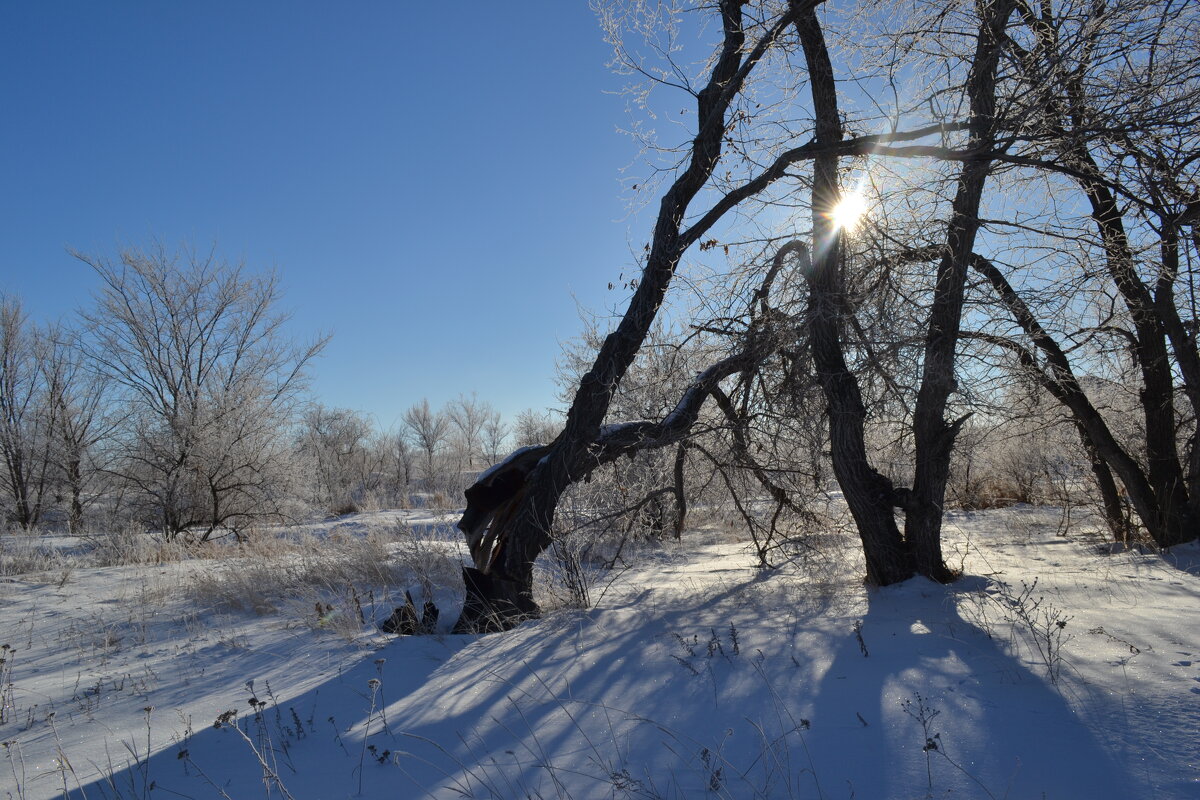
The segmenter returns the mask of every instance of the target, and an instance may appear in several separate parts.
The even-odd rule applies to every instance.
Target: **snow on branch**
[[[725,378],[749,368],[758,360],[754,354],[743,352],[720,361],[698,374],[682,395],[674,408],[661,421],[637,421],[603,425],[597,438],[589,449],[589,455],[594,461],[592,468],[640,450],[658,448],[682,441],[695,422],[706,398],[714,391]]]

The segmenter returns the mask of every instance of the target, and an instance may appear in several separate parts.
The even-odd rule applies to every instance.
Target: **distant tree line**
[[[464,394],[437,411],[425,400],[405,411],[399,430],[383,432],[362,412],[324,407],[309,396],[309,371],[328,338],[298,344],[285,333],[277,274],[255,274],[207,253],[156,247],[124,250],[115,261],[76,253],[101,279],[93,304],[70,323],[39,325],[27,317],[17,296],[0,295],[0,506],[7,527],[59,527],[72,531],[130,520],[172,538],[241,534],[255,524],[299,519],[312,514],[425,503],[454,506],[474,475],[504,455],[510,446],[550,440],[556,432],[549,416],[527,410],[508,425],[488,403]]]

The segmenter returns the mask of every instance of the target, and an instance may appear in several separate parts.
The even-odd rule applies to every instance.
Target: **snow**
[[[745,542],[695,530],[678,546],[642,553],[633,567],[591,593],[601,601],[591,611],[559,610],[506,634],[390,638],[364,625],[350,636],[303,624],[281,603],[273,613],[202,607],[185,588],[192,574],[216,568],[201,560],[152,566],[88,568],[6,578],[0,585],[1,642],[11,645],[0,798],[73,798],[420,797],[1035,798],[1196,798],[1200,792],[1200,550],[1195,544],[1161,554],[1105,549],[1080,526],[1061,533],[1056,509],[1022,508],[950,516],[946,550],[967,576],[948,588],[918,579],[882,590],[863,587],[851,540],[806,565],[760,572]],[[389,511],[384,520],[412,522],[443,546],[451,515]],[[380,514],[327,522],[325,533],[367,531]],[[232,709],[241,732],[212,723]],[[453,609],[443,610],[442,626],[453,625]]]
[[[544,448],[544,444],[522,446],[500,461],[485,470],[476,477],[474,482],[477,484],[483,483],[501,470],[507,467],[518,460],[527,453]]]

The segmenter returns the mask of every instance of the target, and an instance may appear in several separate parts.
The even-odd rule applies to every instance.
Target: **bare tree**
[[[689,228],[683,226],[690,205],[708,182],[720,159],[730,113],[747,77],[799,13],[794,9],[756,30],[757,40],[748,40],[749,23],[739,0],[722,0],[719,5],[722,40],[704,88],[697,92],[697,132],[686,162],[665,194],[641,276],[623,319],[600,347],[592,368],[581,378],[562,431],[550,446],[523,450],[467,491],[468,510],[460,524],[466,535],[479,572],[490,580],[468,582],[503,627],[537,610],[531,598],[532,562],[549,545],[555,510],[564,490],[603,463],[631,449],[676,442],[691,426],[705,397],[722,379],[747,367],[756,354],[725,360],[701,375],[666,419],[600,431],[614,392],[649,332],[681,257],[737,200],[726,196]]]
[[[484,428],[493,410],[485,401],[480,401],[474,392],[470,397],[461,394],[447,405],[446,414],[451,428],[456,435],[456,445],[461,455],[459,472],[472,472],[479,468],[478,462],[483,453],[483,438]]]
[[[512,434],[515,446],[519,448],[552,442],[558,434],[561,427],[554,419],[549,412],[544,412],[529,408],[518,412],[513,427]]]
[[[1189,528],[1197,460],[1179,453],[1177,441],[1197,428],[1176,423],[1172,375],[1182,375],[1186,397],[1200,398],[1200,358],[1193,358],[1195,315],[1181,316],[1169,299],[1181,275],[1182,246],[1200,197],[1191,178],[1179,180],[1196,117],[1179,98],[1193,95],[1194,65],[1195,15],[1180,27],[1186,4],[1139,0],[1031,5],[1018,0],[971,4],[913,3],[901,16],[881,13],[889,4],[863,0],[857,16],[817,15],[819,3],[806,0],[752,4],[724,0],[704,8],[722,33],[700,76],[676,60],[678,37],[695,18],[678,5],[614,1],[601,6],[606,26],[646,37],[641,49],[613,34],[617,63],[649,86],[635,95],[639,107],[652,108],[654,90],[669,87],[694,97],[695,112],[685,116],[686,144],[673,148],[646,138],[659,162],[647,185],[664,189],[626,311],[578,379],[561,433],[551,442],[519,451],[468,491],[469,508],[461,523],[477,566],[503,625],[535,611],[528,594],[531,562],[551,541],[555,511],[566,490],[621,455],[681,443],[711,397],[743,441],[758,412],[744,398],[765,398],[763,372],[792,373],[777,386],[812,386],[796,376],[810,370],[826,409],[831,463],[861,537],[870,581],[886,585],[919,572],[937,580],[954,579],[941,554],[941,521],[955,438],[969,417],[971,398],[960,361],[965,313],[985,301],[983,287],[971,278],[998,230],[1028,230],[1027,219],[988,194],[1032,173],[1077,181],[1089,205],[1109,283],[1098,294],[1124,302],[1123,315],[1101,321],[1107,337],[1118,327],[1130,334],[1145,391],[1145,481],[1167,544]],[[696,328],[725,344],[664,409],[649,411],[638,421],[616,424],[608,417],[689,250],[738,256],[756,247],[768,256],[728,279],[743,307],[700,321]],[[849,168],[877,176],[883,163],[901,163],[928,184],[886,196],[902,206],[899,226],[884,218],[859,242],[842,218]],[[886,425],[911,452],[911,488],[900,485],[873,466],[865,445],[870,425]],[[1125,211],[1117,200],[1162,227],[1162,267],[1139,275],[1135,248],[1117,225]],[[873,80],[890,107],[868,94],[876,108],[849,110],[841,86],[869,87]],[[1145,119],[1129,125],[1113,87],[1138,95]],[[755,217],[762,208],[789,219],[782,232]],[[1103,461],[1110,453],[1081,419],[1080,429]],[[1103,51],[1107,63],[1093,74],[1076,66]],[[1127,30],[1138,30],[1137,53],[1118,44]],[[835,36],[841,50],[831,49],[826,28],[851,18]],[[1116,181],[1138,162],[1143,180]],[[1142,79],[1148,70],[1163,73],[1152,91]],[[968,330],[968,341],[985,342],[987,332]],[[1171,153],[1161,143],[1165,130],[1174,130]],[[760,482],[768,496],[789,491]]]
[[[52,443],[48,453],[55,470],[55,482],[66,506],[66,517],[69,531],[76,531],[82,521],[85,509],[98,496],[102,469],[106,459],[102,445],[120,421],[120,410],[112,408],[108,401],[110,381],[106,376],[91,369],[78,348],[77,334],[61,326],[53,326],[46,332],[38,360],[45,388],[47,405],[51,409],[50,424]]]
[[[1118,540],[1128,536],[1117,479],[1150,539],[1166,547],[1200,534],[1200,452],[1195,421],[1200,410],[1200,359],[1195,340],[1195,256],[1184,245],[1196,246],[1193,208],[1198,183],[1196,118],[1200,117],[1200,16],[1193,5],[1149,0],[1126,0],[1111,4],[1078,3],[1017,5],[1026,41],[1015,49],[1014,80],[1028,105],[1035,137],[1022,165],[1043,171],[1041,190],[1060,199],[1041,224],[1043,238],[1064,244],[1043,245],[1064,277],[1047,290],[1045,254],[1036,275],[977,253],[973,264],[1020,332],[1017,337],[992,329],[978,338],[1009,354],[1071,413],[1091,462],[1107,522]],[[1137,385],[1138,427],[1133,437],[1118,434],[1130,421],[1104,414],[1089,395],[1088,386],[1111,380]],[[1033,219],[1026,219],[1019,234],[1028,237]]]
[[[482,431],[482,441],[483,453],[488,465],[493,465],[500,460],[502,452],[506,452],[506,443],[509,437],[510,430],[508,426],[503,420],[500,412],[492,410],[488,415],[484,423]]]
[[[251,520],[280,516],[278,484],[286,478],[287,426],[306,383],[306,368],[328,340],[296,346],[283,332],[287,317],[274,311],[281,292],[276,274],[249,275],[243,268],[188,249],[173,253],[160,244],[146,250],[127,249],[115,260],[75,253],[102,279],[94,309],[83,315],[88,329],[81,348],[93,365],[112,382],[130,412],[119,433],[120,461],[113,471],[137,492],[169,537],[197,527],[205,539],[224,525],[238,529]]]
[[[3,459],[3,487],[8,500],[7,516],[23,528],[33,528],[41,518],[48,480],[50,436],[53,408],[47,404],[42,376],[38,368],[40,338],[25,315],[19,299],[0,294],[0,455]]]
[[[450,421],[443,411],[433,412],[427,399],[423,399],[419,404],[415,404],[404,412],[403,423],[414,444],[424,459],[423,477],[426,490],[433,491],[441,488],[440,484],[444,475],[439,463],[450,429]]]
[[[415,477],[416,461],[416,454],[406,436],[401,433],[392,432],[383,437],[388,453],[388,462],[391,466],[393,496],[400,505],[407,507],[410,501],[411,486]]]
[[[347,409],[331,409],[317,403],[303,414],[299,437],[299,453],[307,461],[312,479],[309,500],[326,511],[336,514],[348,513],[359,510],[363,496],[373,490],[382,470],[382,460],[372,441],[372,424],[363,414]]]

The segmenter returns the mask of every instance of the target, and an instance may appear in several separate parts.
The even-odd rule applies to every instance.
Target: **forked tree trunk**
[[[941,532],[946,486],[956,437],[965,418],[947,423],[945,414],[950,395],[955,389],[955,361],[960,334],[966,276],[980,223],[978,218],[985,184],[993,163],[985,157],[965,161],[959,180],[947,232],[946,247],[939,263],[927,328],[921,382],[914,411],[915,470],[910,502],[906,508],[905,535],[914,555],[917,572],[938,582],[953,580],[957,575],[945,565],[941,547]],[[993,141],[996,75],[1005,26],[1015,6],[1015,0],[997,0],[989,4],[979,4],[981,18],[976,48],[966,87],[970,108],[968,148],[991,149]]]
[[[843,138],[832,66],[816,12],[809,8],[800,13],[796,25],[807,62],[816,122],[816,142],[824,148],[813,160],[812,216],[814,248],[809,282],[808,326],[811,348],[819,382],[828,405],[832,466],[861,537],[869,582],[882,586],[905,580],[913,575],[913,558],[897,527],[893,510],[895,493],[890,481],[871,467],[867,458],[864,434],[866,411],[856,377],[850,371],[844,357],[841,335],[844,296],[840,234],[833,225],[831,212],[839,200],[838,157],[832,146]]]

